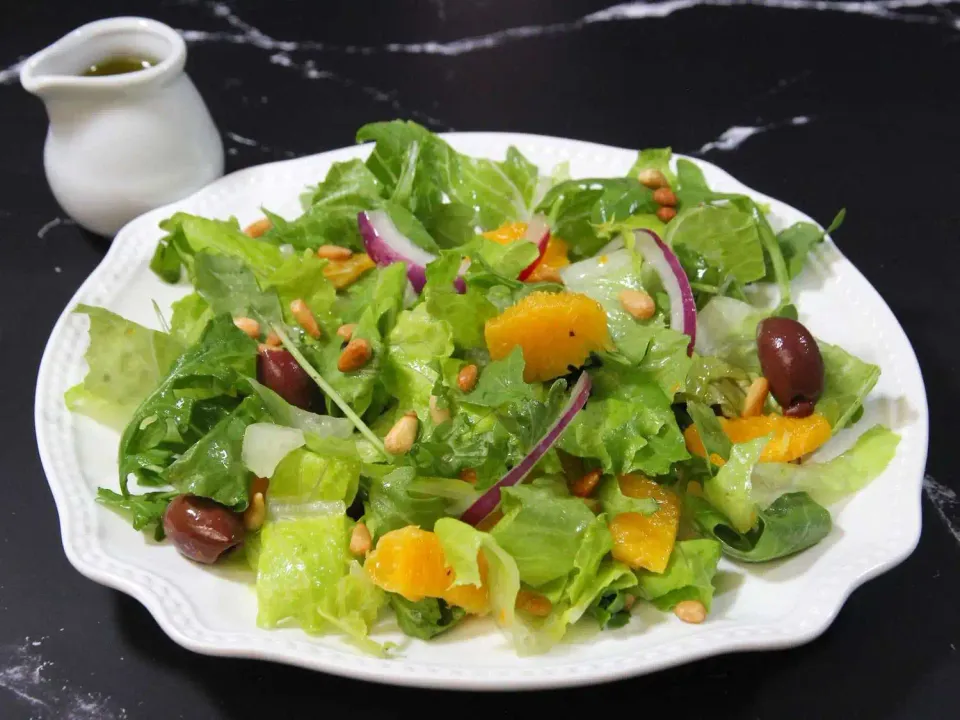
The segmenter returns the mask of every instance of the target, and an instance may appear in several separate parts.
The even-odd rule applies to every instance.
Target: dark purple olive
[[[806,417],[813,413],[815,403],[822,393],[824,384],[824,364],[818,345],[809,331],[801,323],[788,318],[775,317],[765,319],[757,327],[757,348],[762,371],[770,386],[771,392],[788,417]]]
[[[288,350],[261,345],[259,350],[257,362],[257,379],[285,399],[288,403],[304,409],[310,408],[314,393],[314,383]]]
[[[224,552],[242,543],[244,538],[244,528],[241,516],[228,508],[210,499],[191,495],[179,495],[172,500],[166,509],[163,520],[164,531],[181,554],[200,563],[211,564],[217,561]]]

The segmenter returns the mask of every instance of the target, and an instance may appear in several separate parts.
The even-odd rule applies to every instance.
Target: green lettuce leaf
[[[215,314],[206,301],[198,292],[192,292],[172,304],[172,315],[170,323],[170,335],[184,347],[192,346],[198,341],[207,325],[213,318]]]
[[[683,210],[669,225],[665,240],[671,247],[683,248],[704,258],[710,264],[718,268],[722,276],[729,276],[741,284],[753,282],[763,278],[766,270],[760,233],[754,218],[733,206],[717,206],[703,205]]]
[[[894,457],[900,436],[883,426],[877,425],[864,432],[850,449],[830,461],[806,462],[800,465],[789,463],[759,463],[753,471],[751,493],[754,500],[762,506],[769,503],[776,497],[785,492],[803,491],[818,503],[829,505],[846,496],[864,488],[883,471]]]
[[[130,420],[141,401],[157,387],[183,349],[183,345],[170,335],[141,326],[105,309],[81,304],[74,311],[86,315],[90,318],[89,345],[84,357],[88,365],[88,371],[83,381],[66,392],[65,401],[70,411],[86,415],[105,425],[120,430]]]
[[[214,314],[227,313],[234,317],[252,317],[262,324],[280,322],[282,315],[281,308],[276,294],[262,291],[253,273],[240,258],[224,255],[215,255],[202,251],[195,256],[193,269],[194,281],[197,293],[204,299]]]
[[[454,282],[463,260],[462,251],[446,250],[434,261],[427,265],[426,272],[427,281],[423,293],[427,310],[435,320],[446,323],[451,330],[454,342],[463,349],[485,348],[484,330],[485,322],[499,313],[497,307],[487,299],[485,293],[476,287],[468,284],[466,292],[461,294],[454,289]]]
[[[161,383],[138,407],[124,431],[120,441],[118,457],[121,490],[125,495],[128,475],[133,474],[144,484],[164,483],[163,470],[232,412],[240,402],[240,394],[248,387],[245,378],[256,375],[256,343],[236,327],[229,315],[220,315],[209,323],[199,341],[178,357]]]
[[[406,635],[424,640],[428,640],[447,631],[458,624],[467,615],[463,608],[447,604],[444,600],[436,598],[425,598],[416,602],[408,600],[402,596],[391,593],[388,598],[394,611],[400,628]]]
[[[745,389],[751,380],[748,373],[718,358],[704,356],[694,353],[681,390],[676,400],[687,403],[696,402],[707,407],[719,406],[726,417],[737,417],[741,413],[746,395]]]
[[[597,499],[600,501],[603,513],[611,517],[625,513],[636,513],[644,515],[650,515],[657,511],[660,505],[654,498],[635,498],[624,495],[616,477],[608,475],[603,478],[597,492]]]
[[[440,376],[440,361],[453,353],[454,347],[451,330],[447,322],[435,320],[429,313],[426,305],[421,303],[414,310],[401,312],[386,341],[386,358],[382,367],[382,382],[389,393],[396,398],[401,409],[415,411],[422,420],[428,419],[429,399]]]
[[[782,494],[775,502],[765,509],[759,510],[757,525],[747,533],[739,533],[729,525],[729,520],[703,498],[687,493],[685,497],[685,513],[704,534],[720,542],[724,554],[746,562],[765,562],[794,554],[815,545],[830,533],[832,523],[829,512],[812,500],[806,492]]]
[[[835,432],[851,423],[862,406],[864,401],[879,379],[881,372],[880,366],[864,362],[838,346],[818,341],[818,345],[824,362],[824,390],[816,404],[816,412],[825,416],[830,423]]]
[[[310,633],[319,633],[336,630],[346,633],[364,649],[375,654],[383,654],[383,649],[366,636],[386,600],[385,594],[373,584],[349,553],[349,538],[352,522],[344,515],[325,515],[266,523],[262,531],[257,571],[258,626],[272,628],[293,623]]]
[[[690,600],[700,601],[709,612],[714,594],[713,580],[721,554],[721,544],[713,539],[705,538],[678,541],[675,545],[667,566],[663,573],[653,573],[645,570],[637,571],[637,586],[635,591],[637,595],[652,602],[659,610],[668,611],[680,602]]]
[[[312,312],[325,335],[333,336],[341,323],[332,310],[336,301],[336,289],[323,273],[328,261],[319,258],[312,251],[304,251],[286,258],[280,266],[263,281],[264,290],[275,290],[280,302],[284,319],[294,327],[298,326],[289,307],[294,300],[302,299]]]
[[[413,493],[410,488],[416,480],[416,471],[412,468],[406,467],[393,470],[381,478],[372,478],[369,485],[365,507],[364,521],[375,539],[390,531],[411,525],[417,526],[427,530],[433,529],[435,522],[445,515],[448,502],[443,497]]]
[[[733,445],[727,460],[714,477],[707,479],[703,484],[704,496],[713,506],[726,515],[733,527],[740,533],[748,532],[755,525],[757,517],[757,504],[752,492],[752,474],[762,451],[771,437],[766,436],[747,442]]]
[[[268,500],[279,500],[296,503],[309,503],[319,501],[342,501],[348,507],[352,504],[359,488],[361,465],[359,456],[345,457],[319,454],[308,449],[300,448],[288,454],[277,466],[271,478]]]
[[[778,233],[776,238],[787,267],[790,279],[796,278],[801,272],[812,249],[824,240],[825,236],[832,233],[839,228],[845,218],[845,210],[841,209],[830,224],[825,230],[812,223],[806,222],[797,222]],[[775,278],[771,269],[765,279],[772,282]]]
[[[635,177],[643,170],[648,169],[653,169],[658,170],[664,174],[668,181],[671,187],[676,186],[677,178],[670,166],[672,155],[672,149],[668,147],[666,148],[651,148],[643,149],[639,152],[638,157],[634,164],[628,172],[628,176]],[[687,161],[680,159],[678,163]]]
[[[98,488],[96,500],[103,505],[119,512],[129,520],[135,530],[143,530],[152,528],[155,540],[160,541],[166,536],[163,527],[163,516],[169,503],[178,493],[165,491],[123,495],[105,488]]]
[[[574,569],[574,559],[587,530],[597,519],[581,500],[570,496],[562,497],[550,490],[532,485],[518,485],[502,490],[501,511],[505,514],[490,533],[499,544],[516,562],[522,581],[536,587],[566,576]]]

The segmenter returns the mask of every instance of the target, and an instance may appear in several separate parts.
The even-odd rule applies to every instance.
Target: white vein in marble
[[[951,488],[935,480],[931,475],[925,475],[923,485],[924,491],[927,497],[931,502],[947,529],[956,541],[960,544],[960,501],[956,492]]]
[[[751,137],[767,131],[783,127],[804,125],[811,122],[811,118],[807,116],[796,116],[784,121],[770,123],[758,126],[732,126],[722,133],[718,138],[703,145],[696,153],[704,154],[713,150],[728,151],[736,149]]]

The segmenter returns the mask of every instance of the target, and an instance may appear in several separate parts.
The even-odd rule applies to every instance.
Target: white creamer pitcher
[[[83,227],[104,235],[113,235],[130,220],[147,211],[189,195],[223,174],[223,148],[221,138],[199,93],[184,71],[187,47],[175,30],[157,21],[130,16],[94,21],[77,29],[28,59],[21,68],[22,87],[44,100],[50,123],[44,151],[45,170],[52,192],[65,212]],[[156,65],[120,75],[83,76],[85,69],[110,57],[149,57]]]

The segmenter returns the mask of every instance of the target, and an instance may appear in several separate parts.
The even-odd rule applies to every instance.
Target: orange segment
[[[774,435],[761,452],[760,462],[790,462],[814,451],[830,439],[832,430],[828,420],[822,415],[814,414],[804,418],[793,418],[773,414],[764,416],[744,417],[732,419],[718,418],[724,432],[733,443],[742,443],[771,434]],[[705,457],[705,448],[695,426],[691,425],[684,432],[687,448],[691,453],[701,457]],[[721,465],[725,462],[715,454],[711,459],[715,464]]]
[[[642,568],[661,574],[666,568],[675,543],[679,525],[680,505],[677,495],[661,485],[641,475],[624,475],[619,478],[620,489],[624,495],[634,498],[653,498],[660,504],[659,509],[649,516],[636,513],[622,513],[615,516],[608,526],[614,543],[612,553],[614,558],[634,568]]]
[[[329,260],[323,271],[325,278],[331,282],[337,290],[343,289],[355,282],[365,273],[376,266],[366,253],[355,253],[349,258],[342,260]]]
[[[377,542],[376,548],[367,556],[364,568],[375,584],[385,590],[399,594],[411,601],[417,601],[427,597],[441,598],[451,604],[463,607],[468,613],[483,614],[489,610],[489,592],[486,584],[487,564],[482,552],[478,556],[482,582],[480,587],[465,585],[453,587],[456,577],[452,569],[447,566],[440,539],[433,533],[414,526],[408,526],[385,534]]]
[[[506,222],[498,228],[488,231],[482,233],[482,236],[499,244],[504,245],[514,242],[523,238],[527,230],[528,226],[526,222]]]
[[[534,292],[503,312],[500,316],[488,320],[485,326],[485,339],[492,358],[496,360],[506,358],[516,346],[522,347],[525,363],[524,378],[527,382],[544,381],[567,374],[573,368],[582,366],[591,352],[606,349],[611,346],[605,311],[599,303],[583,294]]]

